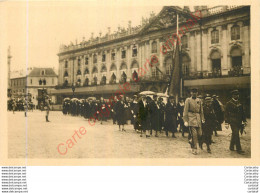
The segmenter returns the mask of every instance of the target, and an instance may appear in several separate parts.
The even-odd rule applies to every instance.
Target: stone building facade
[[[166,6],[156,15],[152,13],[150,19],[142,19],[142,25],[133,28],[130,21],[127,29],[118,28],[117,33],[111,34],[109,29],[105,36],[92,37],[87,41],[84,40],[80,43],[61,46],[60,50],[58,54],[59,58],[58,87],[52,94],[58,96],[60,102],[62,98],[72,95],[71,85],[76,86],[75,95],[80,98],[95,95],[109,96],[117,88],[119,84],[125,81],[132,83],[131,91],[129,91],[129,95],[145,90],[151,90],[157,92],[165,92],[171,71],[174,67],[172,56],[174,51],[174,47],[171,40],[172,35],[176,32],[177,20],[176,16],[178,12],[179,28],[179,38],[181,38],[182,70],[184,81],[184,95],[187,95],[187,89],[194,86],[199,87],[201,94],[211,93],[221,96],[225,102],[227,99],[227,91],[236,88],[241,89],[244,97],[250,96],[250,73],[251,69],[250,58],[250,6],[220,6],[209,8],[206,6],[196,6],[194,12],[190,12],[189,7],[182,8],[173,6]],[[133,74],[141,76],[138,82],[133,80]],[[156,57],[156,63],[145,66]],[[143,73],[142,77],[139,73]]]

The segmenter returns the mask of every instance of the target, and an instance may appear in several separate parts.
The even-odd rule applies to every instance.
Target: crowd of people
[[[153,136],[158,137],[162,134],[176,138],[176,132],[181,132],[184,138],[186,132],[188,135],[188,141],[191,146],[193,154],[197,155],[197,143],[202,150],[204,142],[207,146],[207,152],[211,153],[210,145],[214,143],[212,139],[212,134],[218,135],[217,132],[222,130],[222,123],[225,121],[227,127],[231,126],[232,132],[232,137],[230,146],[230,150],[233,151],[235,146],[238,153],[244,153],[241,148],[239,137],[239,132],[246,125],[246,120],[243,111],[243,106],[238,102],[237,95],[239,96],[238,91],[234,91],[232,94],[232,98],[227,104],[225,113],[224,111],[224,107],[216,95],[212,95],[207,94],[203,97],[198,95],[198,89],[191,89],[191,97],[187,98],[179,98],[176,104],[176,96],[171,96],[167,97],[167,103],[165,103],[163,97],[157,96],[156,94],[150,95],[135,95],[131,98],[122,95],[119,97],[115,97],[114,104],[101,97],[99,101],[94,97],[90,97],[86,99],[82,99],[72,98],[74,99],[65,98],[63,104],[63,114],[70,114],[73,116],[81,116],[89,120],[90,125],[99,120],[101,124],[109,119],[112,119],[113,123],[118,125],[120,131],[126,131],[124,127],[127,124],[132,124],[134,129],[139,133],[141,137],[145,136],[147,138]],[[237,122],[233,123],[236,118]]]
[[[20,98],[15,99],[17,98],[12,98],[7,101],[7,107],[9,111],[13,111],[13,113],[16,111],[20,111],[31,110],[35,109],[35,105],[30,101],[27,101],[21,98],[19,99]]]

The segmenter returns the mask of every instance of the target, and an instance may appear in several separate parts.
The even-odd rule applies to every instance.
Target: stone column
[[[233,25],[233,23],[229,24],[227,26],[227,42],[226,40],[227,44],[227,54],[228,52],[227,59],[227,64],[228,72],[231,68],[232,70],[231,57],[230,52],[230,48],[229,44],[231,41],[231,28]]]
[[[226,24],[221,26],[221,30],[222,38],[220,38],[221,42],[221,46],[222,54],[223,57],[221,61],[221,67],[222,75],[228,75],[228,57],[227,59],[228,54],[227,43],[228,45],[227,38],[227,26]]]
[[[250,29],[249,24],[250,26],[250,20],[247,20],[243,22],[243,27],[241,29],[244,33],[243,32],[243,37],[241,38],[244,44],[244,56],[241,57],[244,57],[243,68],[243,73],[245,74],[249,74],[250,72]]]
[[[202,71],[206,71],[208,70],[207,65],[208,48],[208,29],[203,29],[202,42],[202,50],[203,54],[202,63]]]
[[[209,49],[207,56],[207,68],[208,72],[212,72],[212,64],[210,56],[211,50],[210,46],[211,48],[211,33],[213,29],[214,28],[209,28],[208,31],[208,51]]]
[[[196,59],[196,55],[195,51],[196,49],[195,45],[196,47],[195,37],[195,33],[194,31],[190,33],[190,39],[189,37],[190,42],[189,40],[190,45],[190,49],[191,57],[190,55],[191,59],[190,72],[195,72],[196,70],[196,66],[197,62]]]

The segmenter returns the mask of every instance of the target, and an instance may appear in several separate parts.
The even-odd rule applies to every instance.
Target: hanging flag
[[[181,74],[181,63],[180,58],[181,60],[179,48],[179,43],[176,44],[176,49],[174,54],[173,63],[173,67],[170,79],[170,83],[168,91],[168,95],[170,95],[179,96],[180,92]]]

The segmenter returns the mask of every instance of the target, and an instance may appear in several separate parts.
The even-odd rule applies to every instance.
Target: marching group
[[[196,155],[197,153],[197,143],[202,150],[204,142],[207,146],[207,152],[211,153],[210,145],[213,143],[212,138],[212,134],[218,135],[217,132],[223,130],[221,125],[225,120],[225,126],[227,129],[230,125],[232,131],[232,135],[229,150],[234,151],[234,145],[238,154],[243,154],[240,142],[239,132],[243,133],[243,130],[247,122],[245,116],[242,104],[239,101],[239,94],[238,90],[231,91],[232,99],[226,104],[225,109],[222,103],[218,100],[218,96],[214,95],[211,96],[208,94],[203,97],[198,94],[198,89],[195,88],[190,90],[191,97],[186,99],[180,98],[178,103],[176,103],[176,97],[172,96],[167,97],[167,102],[165,105],[163,97],[155,95],[135,95],[131,98],[120,95],[120,97],[115,97],[113,102],[109,102],[101,97],[99,101],[94,97],[90,97],[87,99],[65,98],[63,104],[63,114],[70,114],[73,116],[81,116],[88,119],[90,125],[94,125],[96,121],[100,121],[101,124],[111,118],[113,120],[113,124],[118,124],[120,131],[126,131],[124,126],[129,120],[135,130],[140,133],[140,137],[144,136],[148,138],[152,136],[154,131],[154,136],[158,138],[161,133],[165,133],[167,137],[171,134],[171,137],[176,138],[175,133],[179,130],[184,138],[186,132],[188,135],[188,141],[192,149],[192,153]]]

